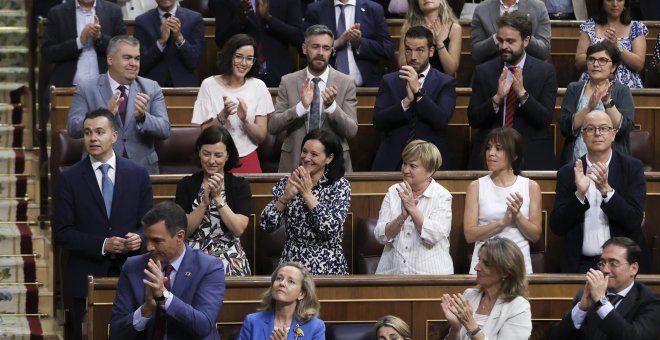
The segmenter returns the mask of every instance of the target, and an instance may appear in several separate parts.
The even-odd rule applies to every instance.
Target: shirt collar
[[[338,0],[334,0],[334,6],[343,5],[350,5],[355,7],[356,5],[356,0],[347,0],[345,4]]]
[[[322,81],[327,84],[329,73],[330,66],[327,66],[324,72],[319,76],[318,77],[321,78]],[[308,79],[312,79],[312,78],[316,77],[310,73],[309,68],[306,68],[306,74]]]
[[[611,148],[610,150],[610,154],[607,161],[605,165],[608,167],[609,167],[610,162],[612,158],[613,152]],[[588,153],[587,152],[586,159],[587,167],[591,167],[592,166],[592,162],[589,159]]]
[[[512,5],[510,6],[506,6],[503,1],[504,0],[499,0],[501,8],[506,11],[511,10],[509,9],[516,8],[518,6],[519,2],[519,0],[515,0],[517,1]]]
[[[526,61],[526,53],[527,52],[523,51],[523,54],[520,60],[515,66],[521,70],[524,68],[524,65]],[[512,66],[510,64],[506,63],[504,63],[508,66]]]
[[[631,284],[619,292],[618,293],[608,292],[608,293],[612,294],[616,294],[621,296],[624,297],[627,295],[632,288],[635,282],[634,283],[634,279],[632,283],[631,281]]]
[[[174,271],[178,272],[180,266],[185,255],[187,248],[185,245],[183,251],[179,257],[170,263],[174,269]]]
[[[172,16],[176,16],[176,12],[178,8],[178,3],[175,3],[174,8],[170,11],[169,12]],[[165,13],[168,13],[164,11],[159,7],[156,7],[160,17],[162,18]]]
[[[116,157],[113,149],[112,151],[112,155],[105,164],[109,164],[111,168],[116,170]],[[97,160],[92,156],[90,154],[90,159],[92,167],[95,171],[99,168],[100,165],[104,164],[104,163]]]
[[[426,69],[419,73],[420,74],[424,76],[425,77],[421,78],[425,80],[427,77],[431,67],[429,62],[426,68]]]
[[[118,91],[118,87],[120,86],[123,84],[120,84],[111,77],[109,73],[108,72],[108,76],[110,87],[114,93],[114,91]],[[126,84],[128,85],[123,85],[124,86],[126,87],[126,92],[128,96],[128,91],[130,88],[130,84]]]
[[[75,5],[76,9],[78,9],[82,10],[82,8],[79,2],[79,0],[75,0]],[[91,8],[95,10],[96,4],[96,0],[95,0],[92,6],[93,7]]]

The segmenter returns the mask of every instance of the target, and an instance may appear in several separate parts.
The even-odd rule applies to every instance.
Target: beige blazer
[[[299,161],[302,141],[307,132],[307,125],[308,115],[298,116],[296,106],[300,101],[300,93],[303,82],[307,75],[306,68],[284,76],[279,86],[274,112],[269,115],[268,128],[270,133],[276,135],[284,131],[286,135],[282,145],[278,172],[284,172],[289,173],[299,165]],[[357,103],[355,83],[351,77],[339,72],[330,67],[327,86],[336,86],[338,92],[335,99],[336,109],[330,113],[322,113],[322,127],[331,130],[340,138],[343,147],[345,162],[345,170],[348,172],[352,171],[349,148],[347,140],[355,136],[358,128],[356,111]]]

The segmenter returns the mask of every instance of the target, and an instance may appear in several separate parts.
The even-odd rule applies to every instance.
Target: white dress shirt
[[[589,201],[590,207],[585,213],[583,227],[583,239],[582,254],[586,256],[595,256],[602,253],[602,246],[610,237],[609,219],[600,206],[603,201],[607,204],[614,191],[609,192],[604,200],[601,194],[597,189],[595,184],[591,178],[589,178],[590,184],[584,199]],[[610,149],[610,155],[605,165],[609,167],[612,156],[612,152]],[[591,167],[592,163],[587,156],[587,169]],[[586,204],[583,200],[581,204]]]
[[[76,72],[74,76],[73,83],[75,85],[86,79],[94,77],[99,75],[99,70],[96,51],[94,47],[93,39],[88,39],[85,45],[82,44],[80,36],[84,28],[89,24],[93,24],[96,13],[96,0],[89,11],[84,10],[80,5],[78,0],[76,0],[76,22],[77,34],[76,43],[78,48],[83,50],[78,58]]]
[[[579,303],[577,303],[571,311],[571,315],[575,329],[580,329],[586,317],[587,311],[584,311],[579,308]],[[604,319],[616,306],[613,306],[609,301],[597,309],[596,312],[601,319]],[[616,294],[621,296],[625,298],[625,297],[634,285],[634,280],[630,285],[621,291]],[[617,306],[623,301],[623,298],[617,302]],[[614,293],[606,292],[606,295]]]

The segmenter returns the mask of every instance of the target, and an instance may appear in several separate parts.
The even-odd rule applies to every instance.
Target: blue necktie
[[[318,76],[312,79],[314,86],[314,91],[313,98],[311,103],[309,119],[309,126],[308,131],[312,131],[312,130],[320,128],[320,119],[321,121],[320,114],[320,90],[318,84],[321,79]]]
[[[345,47],[337,51],[336,58],[336,69],[341,72],[345,74],[349,74],[348,51],[348,46]],[[346,28],[346,24],[344,10],[347,5],[339,4],[340,10],[340,14],[339,19],[337,25],[337,37],[341,36],[345,32]]]
[[[102,164],[99,168],[102,173],[102,193],[105,204],[108,217],[110,217],[113,194],[114,189],[113,184],[108,175],[108,171],[111,165],[107,164]]]

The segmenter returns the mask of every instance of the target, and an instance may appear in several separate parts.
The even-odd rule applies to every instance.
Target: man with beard
[[[285,130],[286,135],[282,145],[278,172],[291,173],[299,164],[302,139],[309,131],[320,128],[324,128],[332,131],[341,139],[345,161],[345,171],[352,171],[349,149],[347,140],[356,135],[358,127],[356,109],[357,101],[355,83],[352,78],[328,66],[328,62],[333,52],[334,34],[328,27],[323,25],[312,25],[306,31],[302,49],[307,59],[308,66],[304,69],[284,76],[279,86],[274,112],[270,114],[268,125],[269,133],[276,135]]]
[[[456,82],[454,78],[431,67],[428,60],[434,56],[433,33],[423,26],[414,26],[406,32],[404,39],[406,64],[400,70],[384,75],[376,100],[373,121],[374,127],[382,132],[382,138],[372,166],[372,171],[398,171],[401,167],[402,161],[400,157],[405,146],[414,139],[421,139],[432,143],[440,150],[443,161],[440,169],[450,169],[449,150],[446,135],[448,123],[454,111],[456,96]]]
[[[113,146],[115,153],[120,156],[130,159],[143,166],[152,174],[158,174],[158,157],[154,147],[155,139],[167,139],[170,134],[170,124],[161,88],[157,83],[149,79],[138,77],[138,73],[140,69],[140,42],[132,36],[123,35],[112,38],[108,46],[107,55],[108,72],[80,83],[76,88],[68,114],[67,131],[72,138],[83,138],[82,122],[86,112],[102,107],[108,108],[115,116],[115,125],[119,134],[118,140]]]
[[[468,120],[471,127],[479,130],[473,141],[468,169],[480,170],[484,168],[482,150],[486,136],[494,127],[508,127],[516,129],[522,136],[525,144],[523,170],[557,170],[558,163],[553,152],[553,140],[549,129],[554,109],[557,90],[556,74],[553,66],[526,53],[525,49],[531,40],[532,25],[527,16],[517,11],[503,15],[497,19],[497,31],[496,36],[499,43],[500,56],[477,66],[473,74],[472,91],[468,108]]]

